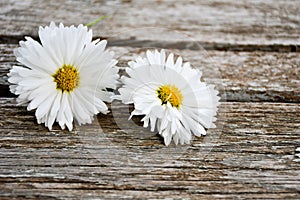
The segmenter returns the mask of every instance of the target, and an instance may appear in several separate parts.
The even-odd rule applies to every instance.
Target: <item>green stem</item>
[[[109,17],[106,15],[104,15],[100,17],[84,25],[87,26],[89,28],[93,26],[99,22]]]

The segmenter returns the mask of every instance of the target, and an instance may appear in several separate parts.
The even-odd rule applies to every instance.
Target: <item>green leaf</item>
[[[84,25],[87,26],[89,28],[93,26],[99,22],[109,17],[106,15],[104,15],[100,17]]]

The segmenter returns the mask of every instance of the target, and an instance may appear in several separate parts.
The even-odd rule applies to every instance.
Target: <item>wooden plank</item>
[[[43,25],[48,25],[50,21],[63,22],[68,25],[76,23],[87,23],[103,15],[108,15],[110,18],[93,27],[95,34],[118,40],[120,39],[130,45],[136,43],[143,44],[144,40],[149,41],[158,45],[171,45],[167,42],[178,42],[170,44],[188,48],[197,48],[196,42],[202,43],[209,48],[230,50],[231,49],[237,50],[241,49],[252,50],[258,49],[276,51],[299,51],[300,40],[299,36],[300,32],[300,18],[299,14],[300,6],[299,2],[296,0],[287,1],[283,0],[274,1],[256,0],[250,0],[236,1],[232,0],[224,1],[217,0],[209,1],[202,0],[192,1],[117,1],[87,1],[83,0],[63,1],[41,1],[37,2],[32,0],[25,1],[9,0],[4,2],[0,3],[0,24],[2,28],[0,31],[1,41],[11,41],[16,42],[24,35],[29,35],[36,36],[38,26]],[[181,45],[178,41],[187,41]]]
[[[0,148],[0,196],[8,198],[95,198],[99,197],[116,199],[149,198],[182,198],[193,199],[202,198],[206,199],[223,198],[300,198],[300,158],[296,147],[300,147],[300,109],[299,104],[289,103],[250,103],[236,102],[222,103],[216,129],[211,129],[206,137],[194,139],[191,146],[164,147],[162,141],[158,136],[138,127],[140,118],[135,118],[133,122],[127,121],[130,108],[117,102],[111,104],[112,112],[108,116],[99,115],[93,124],[75,128],[73,132],[61,131],[56,125],[53,131],[49,131],[41,125],[37,125],[33,112],[27,112],[25,107],[16,105],[14,99],[6,98],[0,98]]]
[[[300,199],[300,60],[300,26],[299,1],[244,0],[238,1],[203,0],[173,1],[164,0],[150,1],[127,0],[117,1],[88,0],[36,1],[7,0],[0,3],[0,101],[0,199],[100,199],[220,199]],[[191,145],[165,147],[159,135],[141,127],[140,117],[134,117],[132,121],[127,120],[132,106],[121,105],[117,100],[110,105],[111,113],[107,115],[98,115],[91,125],[76,126],[72,132],[62,131],[56,124],[53,131],[49,131],[42,125],[37,125],[33,110],[28,112],[24,106],[17,106],[15,100],[9,92],[6,74],[13,65],[18,65],[13,54],[13,49],[17,47],[17,43],[27,35],[37,38],[38,25],[48,25],[50,21],[63,22],[67,25],[78,23],[86,23],[102,15],[110,17],[93,27],[94,37],[109,38],[109,49],[115,51],[122,75],[129,60],[144,53],[147,48],[163,48],[182,56],[194,66],[202,70],[206,81],[216,84],[222,95],[223,99],[218,115],[217,128],[209,130],[207,136],[194,139]]]
[[[185,60],[190,62],[195,67],[200,68],[203,72],[203,76],[207,81],[217,85],[223,96],[223,100],[232,101],[261,101],[284,102],[300,102],[300,78],[300,53],[257,52],[238,52],[202,51],[182,50],[170,49],[169,51],[182,56]],[[8,84],[6,74],[11,67],[18,64],[13,55],[13,49],[18,46],[14,44],[0,44],[0,54],[2,55],[0,59],[0,81],[1,97],[12,96],[8,90]],[[115,57],[120,61],[118,65],[123,69],[127,66],[127,62],[141,55],[145,52],[146,48],[115,47],[108,48],[116,53]]]

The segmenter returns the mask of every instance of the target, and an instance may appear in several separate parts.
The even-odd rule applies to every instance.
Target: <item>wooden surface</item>
[[[260,0],[226,1],[129,1],[74,0],[66,1],[27,1],[9,0],[0,2],[0,151],[0,199],[284,199],[300,199],[300,55],[299,51],[300,39],[300,1],[264,1]],[[61,131],[56,124],[53,131],[49,131],[42,125],[37,125],[33,110],[29,113],[25,107],[16,105],[15,96],[9,93],[6,74],[13,65],[18,65],[12,52],[18,45],[18,41],[29,35],[37,39],[37,30],[39,25],[48,25],[50,21],[61,22],[67,24],[86,23],[106,13],[109,18],[94,26],[93,31],[95,37],[108,38],[110,50],[115,51],[122,74],[127,66],[127,61],[138,55],[143,54],[148,47],[163,48],[182,56],[194,66],[202,70],[206,81],[215,83],[222,94],[222,102],[218,115],[217,128],[209,130],[208,135],[201,138],[195,138],[190,146],[164,147],[161,137],[141,127],[140,118],[134,118],[132,122],[127,120],[131,108],[114,101],[111,105],[111,112],[108,116],[98,115],[91,125],[76,126],[73,132]]]

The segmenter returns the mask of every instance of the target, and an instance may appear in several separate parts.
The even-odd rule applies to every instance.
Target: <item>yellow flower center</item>
[[[181,92],[176,86],[167,84],[169,85],[164,85],[160,87],[157,89],[158,97],[162,102],[162,105],[167,103],[168,102],[174,107],[179,108],[182,103],[183,99],[183,96]]]
[[[74,90],[79,84],[79,74],[76,68],[72,65],[68,65],[64,64],[61,68],[59,68],[53,76],[54,78],[54,82],[56,82],[56,88],[60,90],[62,90],[62,92],[70,92]]]

